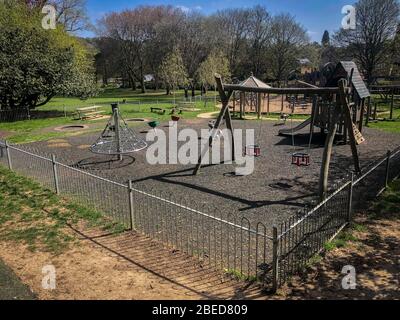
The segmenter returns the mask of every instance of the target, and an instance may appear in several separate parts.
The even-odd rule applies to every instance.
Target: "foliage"
[[[44,189],[38,184],[29,179],[21,177],[5,169],[0,166],[0,210],[2,214],[0,217],[0,240],[13,241],[20,242],[26,244],[30,250],[34,251],[39,248],[54,253],[61,253],[74,239],[72,233],[66,231],[68,224],[75,224],[80,221],[86,221],[90,226],[97,227],[114,232],[119,232],[123,231],[120,224],[113,223],[107,218],[100,213],[91,209],[61,198],[57,196],[49,190]]]
[[[225,82],[229,82],[230,78],[229,61],[221,52],[213,51],[207,58],[200,66],[198,72],[198,78],[200,83],[207,87],[214,86],[215,84],[215,74],[217,73],[221,75]]]
[[[269,51],[271,68],[270,69],[272,76],[279,82],[286,80],[290,72],[296,68],[296,61],[301,50],[309,41],[306,31],[302,26],[295,21],[294,17],[286,14],[281,14],[273,18],[272,25],[270,50]]]
[[[395,34],[398,22],[398,18],[400,13],[400,8],[399,3],[395,0],[359,0],[356,4],[356,28],[353,30],[341,30],[335,34],[335,41],[337,46],[344,48],[344,55],[353,57],[360,65],[364,74],[367,79],[368,83],[372,83],[373,78],[376,74],[378,67],[386,61],[389,45]]]
[[[179,48],[175,47],[172,52],[167,55],[164,59],[161,64],[159,73],[161,78],[165,84],[167,88],[171,88],[174,90],[180,86],[184,86],[188,85],[188,77],[187,72],[183,63],[182,57]]]
[[[15,2],[0,3],[0,41],[1,45],[0,50],[0,90],[3,94],[0,98],[0,105],[2,109],[9,109],[26,107],[33,108],[45,104],[55,95],[72,95],[86,98],[96,94],[95,79],[89,52],[81,42],[70,36],[60,26],[55,30],[44,30],[41,26],[41,17],[39,12],[30,10],[24,6],[15,4]]]

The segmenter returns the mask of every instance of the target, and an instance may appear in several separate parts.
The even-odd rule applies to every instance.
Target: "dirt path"
[[[355,239],[342,248],[338,248],[328,252],[322,261],[313,267],[302,277],[296,277],[291,285],[285,288],[282,293],[283,297],[289,299],[352,299],[361,300],[400,299],[400,214],[395,218],[386,218],[378,220],[369,221],[364,217],[359,217],[356,222],[366,226],[366,230],[355,231],[351,234]],[[356,273],[356,282],[357,286],[355,290],[343,290],[342,285],[342,280],[345,275],[341,274],[342,268],[348,265],[354,266]]]
[[[39,299],[112,299],[135,300],[153,300],[157,299],[178,300],[226,299],[257,298],[263,297],[258,287],[247,287],[212,270],[200,265],[192,259],[177,252],[161,248],[158,243],[152,241],[138,234],[126,233],[116,236],[104,234],[97,231],[88,231],[82,232],[76,230],[80,241],[70,249],[60,255],[56,256],[43,252],[32,253],[25,246],[12,243],[0,243],[0,256],[31,289],[38,295]],[[54,265],[56,269],[56,289],[52,291],[42,289],[42,268],[47,265]]]

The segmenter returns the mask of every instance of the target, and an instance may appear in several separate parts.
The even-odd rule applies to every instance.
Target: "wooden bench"
[[[164,109],[153,107],[151,109],[151,113],[156,113],[164,115],[166,112],[166,110]]]
[[[101,117],[104,112],[103,110],[98,110],[102,107],[98,106],[94,106],[90,107],[78,108],[76,111],[76,115],[79,120],[95,119],[96,118]]]
[[[177,105],[178,108],[181,109],[194,109],[196,108],[196,104],[192,102],[178,102]]]

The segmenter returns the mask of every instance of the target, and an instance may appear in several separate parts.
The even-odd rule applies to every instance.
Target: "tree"
[[[87,15],[86,8],[86,0],[28,0],[22,1],[22,0],[18,1],[25,4],[30,10],[34,10],[39,11],[46,5],[53,5],[56,10],[56,22],[64,27],[65,31],[70,32],[75,32],[84,30],[90,27],[89,19]]]
[[[0,41],[1,45],[0,51],[0,109],[32,108],[46,104],[54,95],[72,95],[85,98],[96,94],[97,88],[91,60],[91,54],[81,42],[70,36],[61,27],[54,30],[43,30],[40,25],[40,15],[28,10],[26,6],[19,5],[14,2],[0,5]]]
[[[229,60],[219,51],[213,51],[207,58],[200,66],[198,72],[198,76],[199,82],[203,85],[206,90],[210,87],[215,86],[215,75],[216,73],[220,74],[225,81],[229,81],[231,75],[229,67]]]
[[[172,52],[167,55],[161,64],[159,73],[162,79],[165,84],[167,91],[168,96],[171,89],[174,90],[180,86],[184,86],[188,85],[188,76],[184,66],[183,60],[179,50],[176,46]]]
[[[260,6],[255,6],[251,11],[250,23],[249,28],[249,54],[250,66],[253,73],[256,77],[262,77],[263,73],[265,73],[267,68],[267,50],[269,43],[269,39],[271,35],[271,19],[270,15],[264,7]]]
[[[280,84],[282,80],[286,79],[291,71],[296,68],[296,60],[301,48],[309,42],[309,39],[305,30],[302,26],[295,21],[294,17],[286,14],[281,14],[273,18],[270,39],[271,43],[269,53],[270,57],[271,71],[272,75],[278,82]]]
[[[377,69],[386,59],[390,41],[394,36],[396,32],[400,10],[399,3],[395,0],[361,0],[356,3],[356,30],[341,30],[335,34],[335,40],[337,45],[345,49],[346,55],[353,57],[358,61],[366,78],[368,83],[371,84]]]
[[[326,30],[325,30],[323,35],[321,43],[323,47],[327,47],[330,46],[330,35],[328,31]]]
[[[140,6],[132,10],[126,10],[122,12],[113,12],[104,16],[99,24],[101,28],[99,32],[101,36],[112,38],[118,41],[123,59],[123,63],[132,85],[135,90],[135,81],[140,82],[142,93],[146,92],[144,76],[150,60],[149,49],[153,44],[153,52],[157,52],[159,49],[163,51],[164,45],[159,48],[154,46],[157,42],[157,27],[165,21],[165,17],[172,16],[177,9],[167,6],[158,6],[154,7],[148,6]],[[153,71],[155,71],[156,66],[153,64]]]
[[[243,70],[243,65],[246,61],[246,54],[247,40],[250,30],[250,20],[253,12],[249,9],[225,9],[227,10],[219,11],[213,18],[213,31],[217,30],[219,38],[216,45],[222,50],[224,50],[226,56],[228,57],[230,65],[230,70],[232,70],[233,76],[237,77],[244,73]]]

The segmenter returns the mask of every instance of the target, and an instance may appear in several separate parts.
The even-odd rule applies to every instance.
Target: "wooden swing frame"
[[[356,137],[353,127],[353,122],[351,114],[351,104],[348,100],[352,89],[348,86],[348,82],[345,78],[339,81],[339,87],[327,87],[321,88],[317,87],[299,88],[268,88],[246,87],[238,85],[223,85],[221,76],[217,74],[215,76],[217,87],[222,103],[222,107],[211,134],[209,140],[208,146],[205,146],[201,153],[197,164],[192,175],[198,175],[202,166],[203,160],[205,156],[213,144],[214,139],[220,127],[222,120],[225,119],[228,130],[231,132],[232,158],[233,163],[235,160],[235,144],[233,132],[233,127],[231,114],[229,108],[229,101],[234,92],[249,92],[269,94],[288,94],[331,95],[337,98],[333,117],[331,117],[323,153],[323,159],[321,167],[319,185],[319,194],[322,201],[326,197],[328,190],[328,179],[334,141],[338,128],[341,117],[343,116],[346,133],[348,133],[353,159],[355,169],[356,173],[361,173],[361,169],[358,154]],[[309,130],[313,130],[312,126]]]

